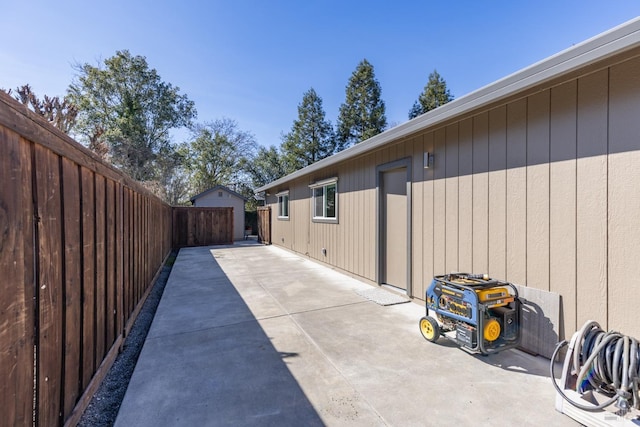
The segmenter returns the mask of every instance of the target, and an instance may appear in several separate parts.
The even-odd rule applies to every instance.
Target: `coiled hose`
[[[559,387],[555,380],[554,365],[559,350],[566,345],[568,341],[563,341],[557,344],[550,363],[550,373],[553,385],[558,393],[570,404],[582,410],[595,412],[603,409],[614,403],[622,410],[628,410],[631,406],[640,410],[640,399],[638,395],[638,385],[640,381],[640,345],[636,339],[612,331],[604,332],[596,321],[589,321],[572,337],[573,352],[571,362],[572,366],[571,375],[577,375],[576,384],[576,392],[583,393],[589,389],[596,389],[612,397],[599,405],[591,406],[582,405],[568,398]],[[564,363],[569,363],[568,358]]]

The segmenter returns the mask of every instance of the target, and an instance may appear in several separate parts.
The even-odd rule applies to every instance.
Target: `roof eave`
[[[198,194],[189,199],[192,204],[194,203],[196,199],[200,198],[210,193],[220,189],[229,193],[233,195],[238,198],[243,199],[246,203],[249,199],[247,198],[241,194],[234,191],[223,185],[219,184]]]

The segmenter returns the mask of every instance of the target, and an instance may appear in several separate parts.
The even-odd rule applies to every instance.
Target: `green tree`
[[[116,52],[114,56],[104,61],[104,66],[95,67],[89,64],[76,65],[77,74],[68,90],[71,101],[79,108],[79,118],[74,130],[91,147],[105,145],[112,163],[139,181],[157,180],[159,171],[156,164],[159,154],[170,145],[170,130],[188,126],[196,115],[194,104],[187,96],[179,93],[179,88],[163,81],[155,69],[150,69],[144,56],[132,56],[128,50]]]
[[[193,131],[193,138],[189,145],[188,168],[190,172],[193,191],[198,193],[220,184],[234,187],[244,180],[244,166],[248,159],[252,158],[255,152],[257,144],[253,135],[240,129],[235,121],[227,118],[217,120],[194,126]]]
[[[379,83],[375,78],[373,66],[364,58],[358,65],[349,80],[346,90],[346,100],[340,107],[338,120],[337,133],[338,142],[336,151],[340,151],[352,145],[372,137],[384,131],[387,125],[385,113],[385,105],[381,97],[381,88]]]
[[[417,101],[415,101],[409,113],[409,119],[412,119],[447,103],[454,99],[447,88],[445,80],[444,80],[435,69],[429,76],[427,85],[424,88]]]
[[[289,167],[288,173],[307,166],[333,154],[335,150],[335,136],[331,122],[325,119],[325,112],[322,105],[322,99],[313,88],[304,93],[302,101],[298,106],[298,119],[294,121],[291,131],[283,137],[282,150]]]
[[[291,167],[287,165],[284,157],[275,146],[270,146],[269,148],[261,147],[258,150],[256,155],[251,159],[246,159],[244,168],[250,177],[253,188],[257,188],[274,181],[288,174]]]

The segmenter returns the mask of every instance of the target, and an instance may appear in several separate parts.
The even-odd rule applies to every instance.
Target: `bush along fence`
[[[2,411],[0,426],[35,425],[75,425],[93,393],[110,367],[173,243],[173,210],[137,183],[103,162],[91,152],[0,91],[0,407]],[[232,226],[225,235],[221,232],[223,243],[231,242]],[[221,243],[216,240],[201,238],[209,244]]]

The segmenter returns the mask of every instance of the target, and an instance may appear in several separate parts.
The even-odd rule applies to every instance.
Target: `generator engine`
[[[516,347],[520,341],[521,302],[516,288],[512,283],[490,278],[486,275],[462,273],[452,273],[447,275],[435,276],[426,292],[426,316],[420,319],[420,330],[424,338],[432,342],[437,341],[441,334],[469,351],[486,355]]]

